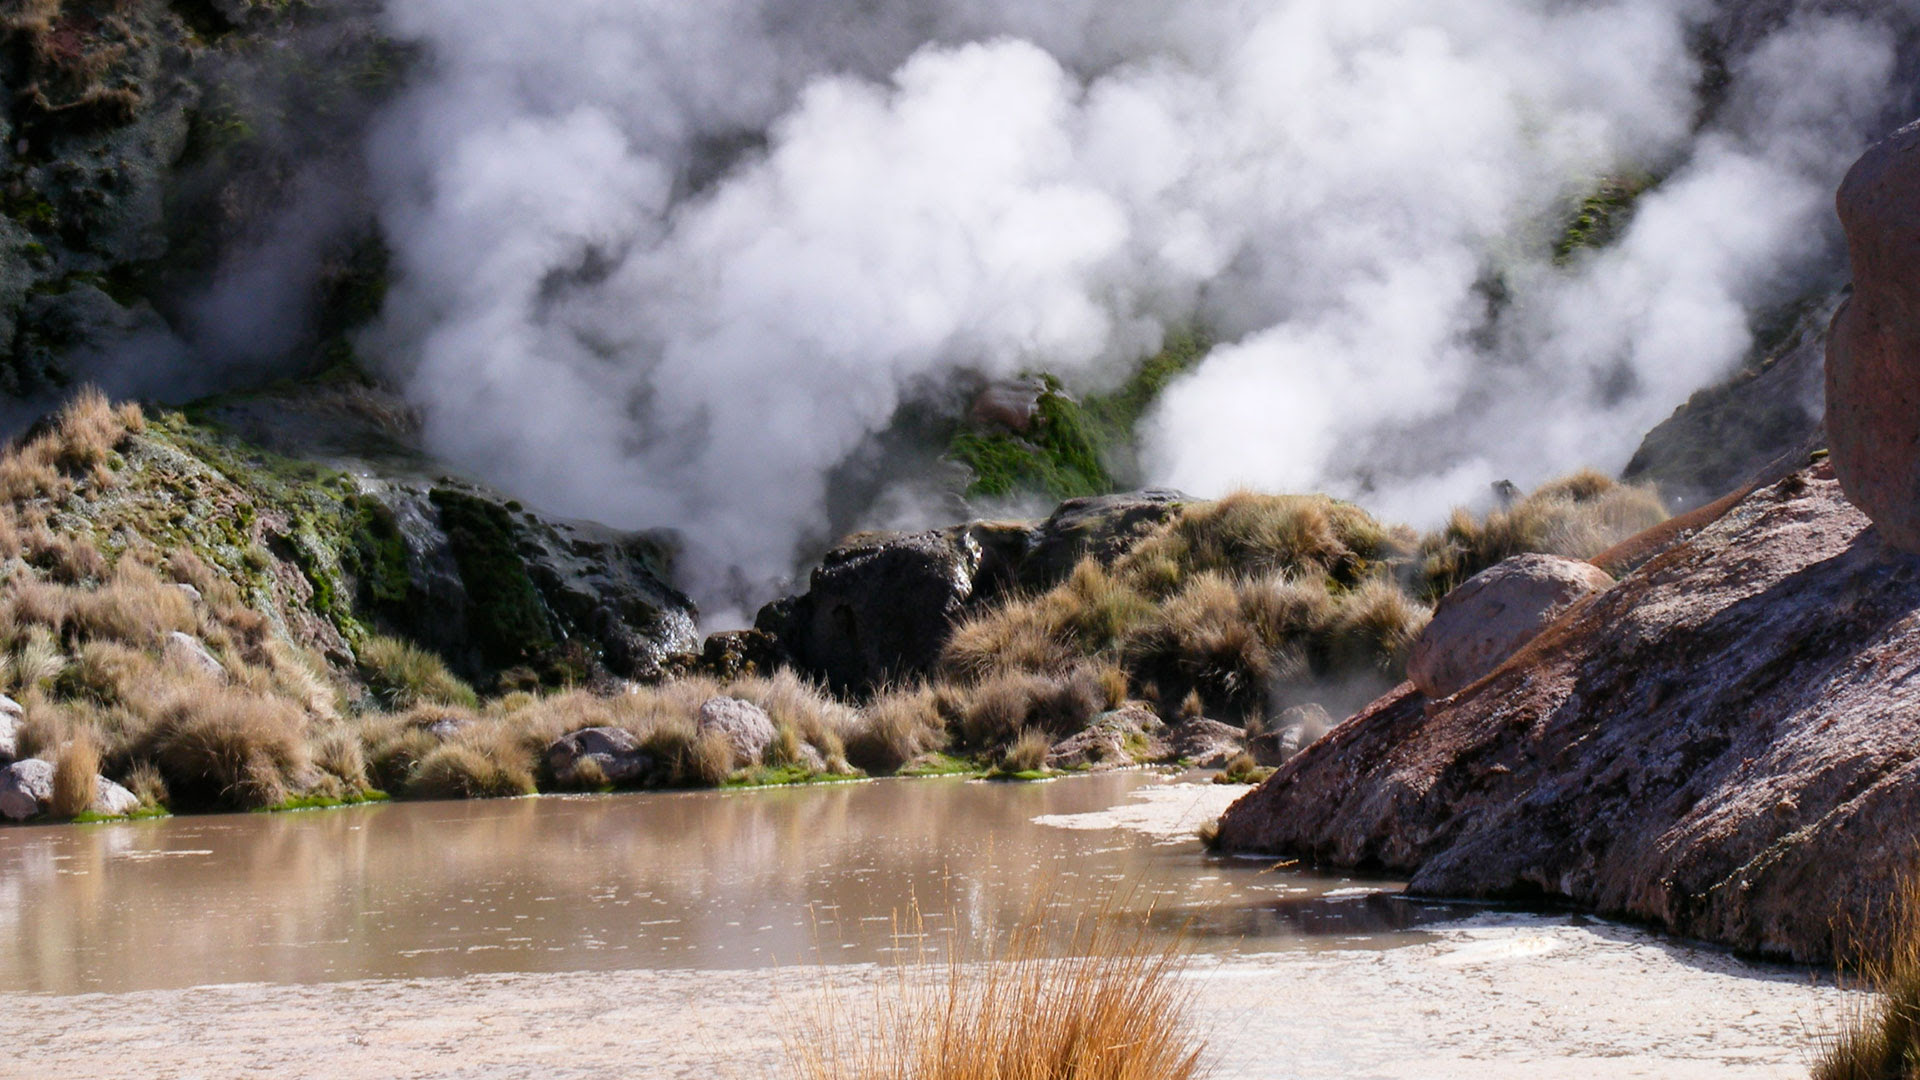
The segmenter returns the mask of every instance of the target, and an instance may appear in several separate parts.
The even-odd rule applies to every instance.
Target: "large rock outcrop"
[[[1849,172],[1838,193],[1838,208],[1847,236],[1855,289],[1834,320],[1827,358],[1827,425],[1835,472],[1848,497],[1871,517],[1892,545],[1920,553],[1920,123],[1914,123],[1870,149]]]
[[[1111,561],[1178,509],[1185,497],[1169,490],[1069,499],[1043,522],[977,522],[919,533],[867,533],[850,537],[825,555],[805,593],[780,600],[760,610],[755,626],[793,666],[844,693],[855,693],[931,671],[956,624],[969,613],[1019,590],[1043,591],[1062,581],[1083,556]]]
[[[1407,685],[1379,700],[1295,758],[1223,817],[1220,838],[1224,846],[1410,875],[1416,895],[1563,900],[1759,953],[1811,960],[1832,955],[1837,927],[1860,925],[1915,859],[1914,823],[1920,814],[1920,559],[1890,547],[1822,465],[1750,494],[1721,519],[1669,549],[1553,626],[1487,678],[1445,702],[1432,702]]]

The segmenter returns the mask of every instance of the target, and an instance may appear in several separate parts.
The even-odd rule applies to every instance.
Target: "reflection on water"
[[[301,982],[490,972],[662,968],[746,968],[780,964],[869,961],[919,946],[899,920],[917,901],[935,940],[952,925],[972,936],[1029,912],[1036,890],[1065,914],[1116,905],[1160,928],[1184,928],[1204,952],[1316,947],[1420,925],[1422,907],[1375,895],[1351,896],[1353,881],[1268,871],[1259,863],[1209,859],[1195,842],[1157,845],[1138,833],[1077,831],[1034,824],[1035,817],[1100,811],[1159,778],[1133,772],[1026,786],[945,780],[897,781],[791,789],[394,805],[311,813],[206,817],[86,827],[61,826],[0,830],[0,934],[15,945],[0,955],[0,985],[27,992],[73,993],[258,981]]]

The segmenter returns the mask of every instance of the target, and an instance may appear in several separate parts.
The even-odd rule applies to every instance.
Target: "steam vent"
[[[1920,123],[1916,121],[1871,148],[1847,174],[1837,198],[1853,272],[1853,294],[1835,316],[1827,356],[1827,422],[1834,470],[1848,499],[1865,512],[1893,546],[1920,553]]]

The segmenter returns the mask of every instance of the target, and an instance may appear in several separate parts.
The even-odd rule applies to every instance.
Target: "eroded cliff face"
[[[1837,934],[1870,923],[1869,915],[1914,857],[1913,827],[1920,793],[1920,558],[1891,549],[1822,466],[1753,493],[1717,523],[1672,548],[1561,620],[1491,675],[1450,698],[1432,702],[1405,686],[1344,723],[1232,808],[1220,823],[1224,846],[1409,874],[1415,894],[1565,900],[1755,952],[1811,961],[1832,955]]]

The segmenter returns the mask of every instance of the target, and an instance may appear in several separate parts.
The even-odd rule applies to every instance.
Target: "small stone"
[[[197,671],[219,680],[224,680],[227,674],[223,665],[210,653],[199,639],[183,632],[173,631],[168,634],[164,642],[163,653],[167,658],[188,669]]]

